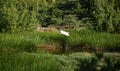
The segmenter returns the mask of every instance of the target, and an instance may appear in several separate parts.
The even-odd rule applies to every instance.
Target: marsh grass
[[[120,38],[119,40],[120,36],[119,34],[113,34],[102,32],[96,32],[88,30],[82,30],[80,31],[70,31],[71,33],[71,35],[68,39],[69,43],[68,41],[68,44],[71,44],[69,45],[73,47],[78,45],[79,47],[86,46],[86,45],[93,48],[109,48],[107,49],[111,48],[114,49],[118,48],[116,49],[120,48]]]
[[[35,45],[40,44],[42,44],[48,41],[50,41],[50,39],[49,38],[55,34],[53,32],[53,34],[46,32],[42,33],[44,32],[41,33],[31,32],[23,32],[25,33],[21,33],[13,34],[15,33],[10,34],[6,33],[0,33],[0,46],[3,47],[10,47],[19,49],[24,50],[25,50],[29,51],[34,50]]]
[[[46,53],[40,52],[42,53],[34,53],[24,52],[20,52],[17,50],[10,48],[5,48],[5,47],[0,49],[0,71],[81,71],[85,70],[83,71],[88,71],[88,68],[91,71],[98,71],[97,68],[98,67],[98,63],[102,61],[100,60],[103,59],[103,65],[99,65],[100,69],[101,68],[99,71],[110,71],[108,70],[114,71],[112,70],[118,71],[120,70],[119,67],[120,63],[120,59],[119,55],[120,55],[118,52],[117,55],[115,55],[111,53],[106,53],[102,54],[101,58],[97,58],[99,57],[94,53],[88,53],[84,52],[74,53],[67,55],[58,55]]]
[[[41,44],[45,44],[43,43],[50,42],[55,43],[61,46],[62,47],[64,42],[64,44],[68,49],[70,48],[74,48],[72,49],[77,48],[88,47],[96,49],[98,48],[107,49],[112,49],[113,51],[120,48],[120,35],[118,34],[111,34],[102,32],[98,32],[87,30],[83,30],[77,31],[71,30],[69,31],[70,35],[71,36],[67,37],[58,33],[50,32],[33,32],[35,31],[30,32],[14,33],[10,34],[6,33],[0,33],[0,46],[3,47],[10,47],[20,49],[24,51],[24,50],[27,51],[34,51],[35,46],[38,44],[40,45]]]
[[[0,59],[0,71],[52,71],[50,70],[54,71],[58,71],[58,66],[59,64],[57,63],[55,58],[53,57],[52,56],[52,55],[46,53],[38,54],[32,53],[20,52],[13,50],[12,50],[8,48],[7,51],[4,51],[2,50],[6,48],[2,48],[0,54],[1,54]]]

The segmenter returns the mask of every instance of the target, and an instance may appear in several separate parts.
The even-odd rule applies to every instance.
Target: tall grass
[[[119,52],[117,55],[109,53],[100,54],[102,55],[99,59],[98,56],[96,54],[92,53],[91,54],[89,53],[74,53],[67,55],[57,55],[45,53],[36,53],[20,52],[10,48],[0,48],[0,71],[88,71],[89,68],[89,71],[111,71],[115,70],[113,71],[118,71],[120,70],[119,65],[120,65],[120,61]]]
[[[0,55],[1,53],[0,58],[0,71],[52,71],[50,70],[54,71],[58,71],[58,66],[59,64],[57,63],[55,58],[48,54],[41,54],[27,53],[21,52],[23,53],[19,52],[15,51],[16,50],[7,49],[7,51],[3,51],[6,49],[4,47],[2,51],[1,49]]]
[[[112,50],[117,49],[119,49],[120,47],[120,39],[119,41],[120,35],[118,34],[112,34],[101,32],[96,32],[88,30],[82,30],[78,31],[69,31],[71,36],[67,37],[58,33],[50,32],[30,32],[14,33],[10,34],[6,33],[0,33],[0,46],[3,47],[9,47],[16,48],[24,50],[30,51],[34,50],[35,45],[40,44],[45,44],[47,42],[51,42],[59,44],[62,48],[63,44],[63,42],[65,46],[69,48],[74,48],[72,49],[77,48],[88,47],[95,48],[99,48],[114,49]]]
[[[82,46],[80,47],[84,46],[88,46],[94,48],[109,48],[107,49],[111,48],[115,49],[113,48],[120,48],[120,39],[119,41],[120,35],[118,34],[112,34],[101,32],[96,32],[88,30],[83,30],[79,31],[70,31],[71,35],[68,39],[68,44],[71,44],[69,45],[74,47],[75,46],[80,46],[78,47]]]
[[[50,37],[50,33],[46,33],[45,31],[45,33],[41,33],[29,32],[23,32],[25,33],[21,33],[13,34],[15,33],[10,34],[4,33],[0,33],[0,46],[3,47],[9,47],[16,48],[24,50],[28,50],[29,51],[33,50],[34,46],[37,44],[41,44],[48,41],[49,39],[48,38]]]

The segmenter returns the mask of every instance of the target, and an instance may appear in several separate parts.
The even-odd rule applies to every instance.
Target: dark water
[[[114,53],[112,54],[116,53],[120,53],[120,49],[116,48],[118,49],[108,48],[90,48],[84,49],[80,49],[76,48],[78,49],[71,49],[65,50],[61,50],[53,52],[51,53],[56,54],[69,54],[77,52],[82,52],[95,53]]]

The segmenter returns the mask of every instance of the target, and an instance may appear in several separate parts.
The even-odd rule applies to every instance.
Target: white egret
[[[61,31],[60,29],[60,33],[66,36],[71,36],[68,34],[70,33],[62,30]]]

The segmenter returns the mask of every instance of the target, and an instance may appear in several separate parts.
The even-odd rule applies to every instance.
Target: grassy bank
[[[97,49],[101,48],[105,49],[103,48],[109,49],[113,49],[114,52],[114,49],[119,49],[120,47],[120,39],[119,41],[120,35],[118,34],[112,34],[101,32],[96,32],[88,30],[83,30],[81,31],[71,31],[71,35],[69,39],[70,44],[69,42],[69,44],[72,46],[74,47],[72,48],[78,47],[76,46],[81,47],[88,47],[89,49],[89,47]]]
[[[79,31],[69,31],[70,35],[69,37],[64,36],[59,33],[49,32],[29,32],[19,33],[13,34],[15,33],[10,34],[6,33],[0,33],[0,47],[7,47],[20,49],[24,51],[24,50],[27,51],[34,51],[34,50],[37,44],[38,45],[45,44],[49,42],[50,44],[52,43],[56,44],[60,46],[59,48],[62,48],[64,42],[65,47],[69,49],[79,49],[83,48],[87,49],[91,48],[96,49],[100,49],[104,50],[104,48],[106,49],[110,49],[114,51],[115,50],[117,49],[119,52],[120,44],[120,39],[119,41],[120,35],[118,34],[112,34],[101,32],[97,32],[86,30],[81,30]]]

